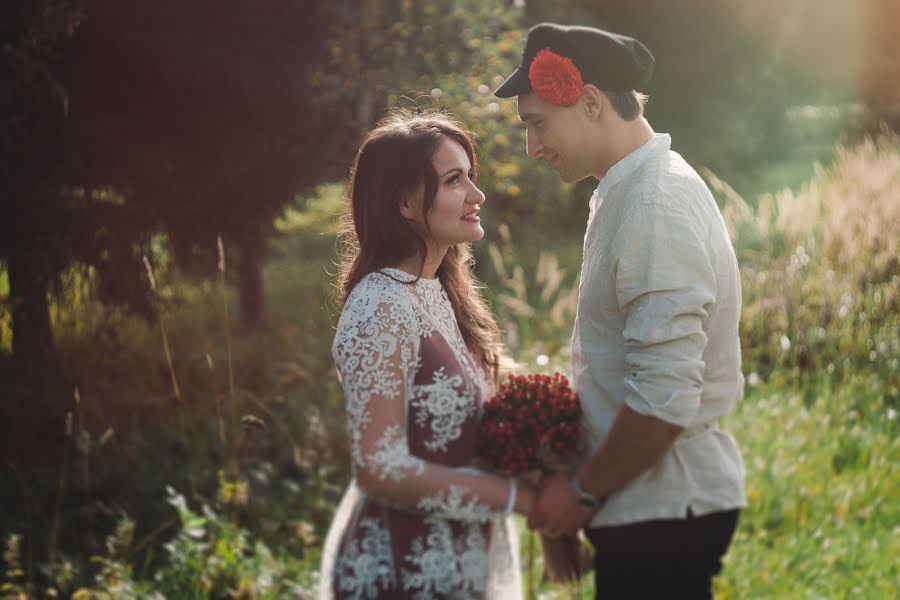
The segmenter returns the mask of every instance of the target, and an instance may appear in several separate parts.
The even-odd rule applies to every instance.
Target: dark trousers
[[[625,525],[585,529],[595,549],[595,587],[597,600],[640,599],[691,600],[712,598],[711,580],[721,569],[721,560],[730,543],[736,526],[739,510],[733,510],[694,517],[689,511],[686,519],[648,521]]]

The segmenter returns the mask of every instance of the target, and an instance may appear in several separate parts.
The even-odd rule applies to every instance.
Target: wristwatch
[[[577,478],[577,466],[571,470],[570,477],[570,482],[572,491],[578,505],[584,511],[596,512],[601,508],[605,502],[606,498],[598,498],[589,492],[583,489],[580,485]]]

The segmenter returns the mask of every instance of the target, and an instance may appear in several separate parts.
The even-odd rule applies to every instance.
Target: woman
[[[475,185],[476,163],[471,139],[450,117],[438,114],[418,115],[398,114],[381,123],[363,142],[353,168],[345,214],[345,250],[339,276],[342,309],[332,350],[345,395],[354,476],[335,515],[323,553],[321,598],[521,598],[517,546],[510,512],[530,513],[536,490],[471,467],[481,406],[492,394],[500,355],[499,330],[477,290],[470,272],[468,244],[484,237],[478,213],[486,197]]]

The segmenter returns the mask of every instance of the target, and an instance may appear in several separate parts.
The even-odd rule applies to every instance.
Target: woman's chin
[[[464,231],[460,232],[456,243],[467,243],[481,240],[484,236],[485,232],[480,223],[469,224]]]
[[[485,232],[479,223],[467,226],[466,230],[458,232],[457,235],[447,237],[441,245],[451,246],[451,245],[475,242],[480,240],[485,236]]]

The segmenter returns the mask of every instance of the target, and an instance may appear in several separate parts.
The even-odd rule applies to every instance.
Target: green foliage
[[[409,107],[444,110],[461,118],[475,136],[480,161],[478,183],[487,196],[485,222],[504,222],[526,216],[536,218],[552,217],[571,223],[583,223],[582,202],[550,169],[537,168],[525,154],[524,128],[518,119],[515,100],[500,100],[491,93],[520,61],[525,32],[521,25],[522,11],[499,3],[468,0],[447,5],[431,1],[421,3],[393,0],[361,3],[363,8],[346,12],[336,25],[328,48],[332,59],[322,81],[341,81],[344,85],[316,95],[324,107],[339,101],[349,102],[371,120],[360,124],[366,128],[381,116],[381,108]]]
[[[115,530],[106,540],[106,555],[91,557],[97,569],[93,588],[80,588],[72,594],[73,600],[89,600],[98,599],[107,600],[137,600],[145,597],[151,600],[163,600],[164,597],[151,591],[151,586],[146,583],[138,583],[133,580],[132,567],[128,561],[128,552],[132,544],[134,531],[134,522],[124,516],[118,523]]]
[[[741,335],[746,370],[755,378],[773,376],[780,384],[805,379],[823,371],[838,382],[860,371],[880,373],[896,398],[900,369],[900,261],[900,243],[888,224],[900,222],[900,205],[896,191],[900,182],[900,146],[894,135],[876,141],[868,140],[852,148],[837,148],[835,161],[828,170],[818,168],[815,177],[797,193],[787,190],[760,198],[755,210],[715,176],[710,181],[723,199],[723,213],[732,234],[741,266],[744,295]]]
[[[168,566],[156,575],[155,584],[164,597],[181,598],[216,598],[220,597],[276,599],[306,597],[310,591],[307,583],[300,583],[300,564],[281,560],[261,541],[252,541],[249,533],[230,520],[219,515],[208,506],[203,506],[201,513],[191,510],[183,496],[168,488],[168,501],[178,512],[181,530],[165,546],[168,556]]]
[[[741,445],[746,464],[749,508],[744,512],[718,588],[721,598],[773,597],[886,598],[898,595],[898,568],[893,558],[900,550],[895,529],[900,522],[896,486],[900,458],[899,427],[896,410],[896,392],[889,380],[872,372],[851,376],[839,385],[826,378],[796,391],[774,384],[753,389],[726,423]]]
[[[531,366],[532,360],[537,361],[537,366],[544,368],[552,356],[555,360],[554,368],[564,372],[570,369],[564,365],[570,358],[568,343],[570,334],[569,325],[574,322],[579,285],[578,272],[573,268],[561,268],[558,254],[542,249],[536,258],[519,250],[514,242],[508,226],[501,224],[498,228],[500,244],[489,243],[487,252],[492,270],[487,279],[494,294],[496,316],[505,334],[505,343],[508,349],[522,361],[522,366]],[[536,267],[526,277],[526,266],[536,262]]]
[[[150,581],[134,581],[133,550],[134,522],[126,516],[121,518],[112,534],[106,538],[106,554],[91,557],[95,572],[93,586],[76,588],[71,595],[72,600],[164,600],[168,598],[191,599],[226,598],[269,600],[311,598],[315,579],[310,568],[312,563],[302,561],[293,556],[280,557],[232,519],[219,515],[205,504],[199,513],[189,508],[186,499],[172,488],[167,488],[168,503],[178,512],[179,531],[164,546],[167,562]],[[24,575],[20,565],[20,536],[9,535],[4,557],[8,567],[0,591],[4,600],[24,600],[35,597],[32,585],[22,582]],[[47,597],[57,597],[71,588],[72,575],[61,572],[52,577],[47,592]]]
[[[16,600],[22,597],[27,593],[23,583],[25,573],[20,562],[21,535],[11,534],[5,539],[5,547],[3,557],[6,566],[3,579],[3,583],[0,587],[0,597],[3,600]]]

